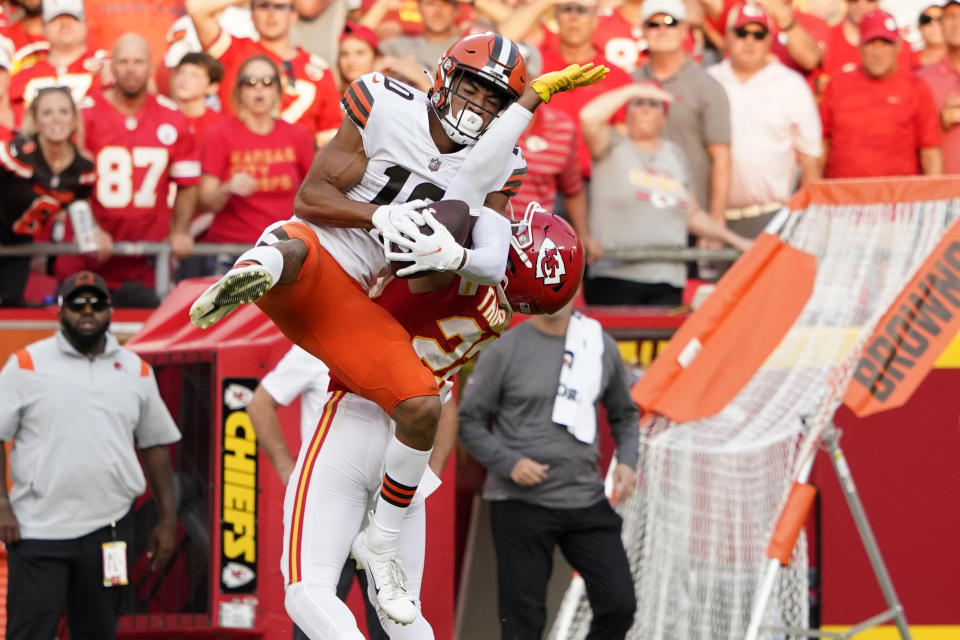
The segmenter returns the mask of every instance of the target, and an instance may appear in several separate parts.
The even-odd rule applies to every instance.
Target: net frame
[[[637,590],[638,610],[629,638],[742,638],[747,634],[752,604],[758,603],[757,637],[787,637],[759,631],[772,627],[805,628],[808,616],[806,543],[802,531],[786,566],[767,576],[765,547],[794,481],[808,474],[820,438],[841,403],[856,363],[877,323],[944,234],[960,217],[960,186],[944,179],[829,183],[805,190],[791,205],[792,213],[777,220],[773,229],[786,242],[819,258],[814,292],[793,327],[734,400],[716,416],[681,424],[656,415],[642,432],[638,491],[620,510],[624,518],[623,535]],[[708,490],[697,496],[687,490],[699,473],[703,488],[730,489],[723,462],[739,458],[741,470],[749,470],[751,458],[766,470],[764,475],[746,473],[737,481],[749,486],[761,482],[773,490],[750,495],[750,503],[762,505],[754,516],[738,510],[738,501],[721,498],[731,519],[718,525],[727,533],[729,558],[723,559],[724,545],[696,539],[696,532],[718,527],[702,497],[717,499]],[[558,620],[573,619],[567,628],[552,628],[551,639],[584,638],[589,625],[589,603],[582,597],[563,605],[577,610],[572,616],[562,609]],[[769,601],[761,602],[758,593],[768,585]],[[696,567],[698,559],[706,561],[706,568]],[[722,568],[729,568],[734,577],[725,576]]]

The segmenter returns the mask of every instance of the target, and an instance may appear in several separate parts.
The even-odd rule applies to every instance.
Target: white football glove
[[[382,205],[375,210],[372,217],[372,223],[384,238],[387,231],[396,234],[412,235],[420,232],[418,227],[424,223],[422,215],[416,209],[429,203],[425,200],[415,200],[400,204]]]
[[[415,263],[398,271],[397,276],[404,277],[429,270],[439,271],[456,270],[463,267],[466,256],[465,249],[459,245],[444,225],[438,221],[428,210],[422,213],[423,220],[433,231],[433,235],[425,235],[417,228],[413,234],[405,233],[401,234],[390,231],[384,232],[385,239],[398,245],[404,251],[385,250],[386,258],[391,261],[411,261]]]

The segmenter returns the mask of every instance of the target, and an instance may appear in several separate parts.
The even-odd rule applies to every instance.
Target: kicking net
[[[880,319],[960,215],[960,189],[941,180],[827,184],[808,190],[793,211],[781,220],[777,234],[784,243],[817,258],[811,294],[780,342],[717,414],[680,423],[656,414],[642,428],[638,491],[618,510],[624,519],[623,539],[634,577],[638,608],[629,638],[648,640],[743,640],[748,626],[753,602],[769,559],[766,547],[794,480],[814,453],[817,439],[840,405],[865,344]],[[777,574],[763,617],[763,627],[808,627],[807,547],[802,530],[787,563]],[[588,634],[591,617],[583,581],[575,578],[549,636],[555,640],[582,639]],[[786,638],[782,633],[762,632],[760,638]],[[722,292],[725,282],[721,281],[714,296]]]

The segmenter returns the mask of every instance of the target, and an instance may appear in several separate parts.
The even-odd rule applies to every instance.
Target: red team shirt
[[[203,141],[209,131],[213,129],[216,125],[225,120],[227,118],[223,114],[210,109],[206,109],[203,115],[195,118],[187,118],[188,124],[193,136],[199,150]]]
[[[291,217],[296,190],[309,170],[314,156],[313,141],[302,129],[281,120],[276,121],[273,131],[267,135],[254,134],[237,117],[231,117],[212,129],[207,135],[202,146],[202,172],[216,177],[225,183],[236,173],[245,172],[258,181],[257,191],[244,198],[233,195],[219,212],[203,238],[205,242],[254,244],[264,228],[277,221]]]
[[[33,64],[12,75],[10,81],[10,101],[17,125],[21,124],[26,107],[40,89],[55,86],[64,86],[69,87],[75,103],[80,104],[85,97],[98,91],[101,86],[101,71],[108,55],[104,50],[89,50],[77,60],[67,66],[55,66],[47,61],[46,52],[42,52]]]
[[[340,95],[331,70],[322,58],[298,48],[298,54],[293,60],[283,61],[258,42],[247,38],[236,38],[222,29],[215,41],[207,47],[207,51],[224,65],[224,77],[220,84],[220,97],[224,113],[232,113],[231,96],[238,70],[244,61],[255,55],[265,55],[275,62],[280,70],[283,87],[281,106],[281,118],[287,122],[298,125],[307,131],[314,139],[319,134],[331,134],[338,128],[343,117],[339,107]]]
[[[390,313],[409,333],[413,348],[422,361],[435,375],[441,388],[441,398],[452,386],[451,380],[465,363],[476,357],[485,346],[502,335],[512,316],[500,306],[495,287],[473,285],[458,278],[445,287],[433,291],[412,293],[406,280],[397,278],[387,280],[381,292],[373,297],[374,302]],[[331,376],[330,390],[349,390],[342,382]]]
[[[138,114],[129,116],[121,113],[99,92],[88,97],[81,109],[84,125],[84,145],[95,160],[97,181],[92,202],[93,213],[101,226],[117,241],[162,241],[168,238],[172,214],[171,183],[184,187],[196,184],[201,173],[194,142],[186,120],[170,99],[148,95],[145,104]],[[153,283],[153,266],[144,258],[112,258],[105,264],[94,266],[112,288],[118,286],[125,280],[135,279],[147,284]],[[62,267],[58,259],[58,271],[73,267]]]
[[[897,72],[883,79],[872,79],[860,69],[833,77],[826,86],[820,106],[824,140],[830,144],[824,178],[920,175],[919,149],[939,146],[941,141],[939,117],[930,90],[923,81],[911,74]]]

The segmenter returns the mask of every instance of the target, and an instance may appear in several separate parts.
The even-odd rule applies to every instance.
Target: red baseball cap
[[[345,38],[352,37],[367,43],[373,49],[375,53],[379,53],[379,43],[378,38],[374,31],[363,25],[351,22],[347,22],[341,35],[340,39],[341,43]]]
[[[879,9],[875,9],[864,15],[860,23],[860,39],[861,43],[866,43],[876,39],[882,39],[895,44],[898,40],[898,34],[896,21],[891,14]]]
[[[737,5],[731,12],[728,19],[728,29],[738,29],[749,24],[758,24],[768,31],[770,30],[769,19],[766,12],[763,7],[752,2],[744,2]]]

